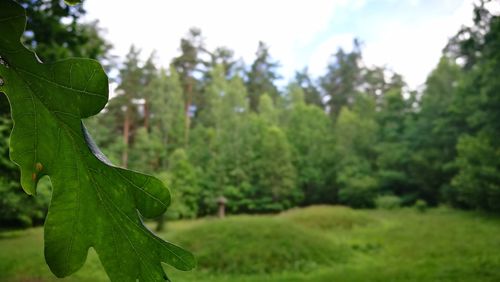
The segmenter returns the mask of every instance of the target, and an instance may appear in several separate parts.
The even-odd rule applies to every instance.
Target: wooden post
[[[225,216],[225,208],[227,201],[227,199],[225,197],[221,196],[217,199],[218,209],[218,217],[220,218],[224,218]]]

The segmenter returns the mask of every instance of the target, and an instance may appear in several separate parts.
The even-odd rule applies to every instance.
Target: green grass
[[[432,209],[425,213],[419,213],[412,209],[356,211],[341,207],[318,206],[302,209],[296,209],[274,216],[234,216],[223,220],[211,219],[171,222],[167,226],[167,232],[159,235],[180,243],[197,253],[199,267],[193,272],[181,272],[165,267],[173,281],[251,282],[270,281],[448,281],[500,281],[500,217],[448,209]],[[0,233],[0,281],[28,282],[41,281],[60,281],[51,274],[43,259],[43,229],[38,228],[25,231],[5,232]],[[92,250],[84,267],[74,275],[62,281],[108,281],[96,256]]]
[[[202,270],[218,273],[245,274],[266,273],[281,271],[305,271],[321,266],[326,266],[345,261],[349,250],[345,246],[335,243],[332,238],[321,233],[312,231],[299,225],[293,224],[281,219],[267,216],[256,217],[244,216],[240,216],[222,220],[215,219],[189,229],[176,233],[172,241],[181,244],[196,254],[198,261],[198,267]]]
[[[318,229],[326,231],[330,231],[333,229],[351,229],[355,227],[364,226],[371,224],[377,223],[377,219],[365,211],[354,210],[348,207],[336,206],[312,206],[314,207],[298,208],[290,210],[281,214],[282,217],[300,225],[309,228]]]

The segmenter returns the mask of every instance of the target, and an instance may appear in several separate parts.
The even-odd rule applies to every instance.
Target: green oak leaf
[[[75,272],[84,264],[90,246],[95,249],[111,281],[168,281],[160,262],[165,262],[181,270],[190,270],[196,265],[192,254],[157,237],[142,224],[141,216],[150,218],[163,214],[170,202],[170,192],[157,178],[113,166],[94,144],[82,123],[81,119],[100,113],[108,100],[108,79],[99,63],[94,60],[75,58],[52,63],[41,63],[34,53],[25,48],[19,41],[26,24],[25,10],[12,0],[0,0],[0,91],[6,94],[10,102],[14,124],[10,142],[10,158],[21,168],[21,185],[28,194],[35,194],[38,180],[44,176],[49,176],[53,186],[53,194],[44,229],[46,263],[57,277],[65,277]]]

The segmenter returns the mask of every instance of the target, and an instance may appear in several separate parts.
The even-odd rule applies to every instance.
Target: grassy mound
[[[337,262],[345,261],[348,254],[347,248],[338,245],[323,235],[284,220],[268,217],[261,217],[238,216],[222,220],[208,220],[191,228],[176,233],[174,240],[196,254],[199,268],[213,272],[220,272],[238,274],[250,274],[289,271],[304,271],[313,269],[317,266],[323,265],[330,265]]]
[[[281,214],[280,217],[287,219],[293,222],[309,228],[324,230],[337,229],[350,229],[356,226],[364,226],[376,222],[372,217],[368,216],[366,212],[357,211],[347,207],[337,206],[312,206],[310,207],[290,210]]]

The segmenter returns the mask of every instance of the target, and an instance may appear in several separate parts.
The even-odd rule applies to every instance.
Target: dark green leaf
[[[75,272],[84,264],[89,247],[94,247],[112,281],[156,281],[167,280],[160,262],[165,262],[181,270],[188,270],[194,268],[195,262],[192,254],[155,236],[143,225],[141,217],[156,217],[165,211],[170,202],[169,190],[156,178],[116,167],[110,164],[95,145],[82,124],[81,119],[97,114],[108,102],[108,79],[98,62],[88,59],[69,59],[53,63],[42,63],[37,60],[36,55],[25,48],[19,41],[25,27],[26,16],[22,7],[10,0],[0,0],[0,91],[6,94],[10,102],[14,126],[11,137],[10,158],[21,168],[21,185],[28,194],[35,194],[38,180],[44,176],[49,176],[53,186],[53,195],[45,226],[45,255],[47,263],[56,276],[65,277]]]

